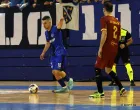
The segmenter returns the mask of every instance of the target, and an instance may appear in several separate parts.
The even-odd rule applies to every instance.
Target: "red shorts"
[[[115,58],[117,53],[116,52],[114,53],[110,53],[110,55],[107,51],[105,54],[102,54],[102,58],[98,57],[97,57],[95,65],[95,68],[104,69],[105,67],[112,68],[112,67],[114,63]]]

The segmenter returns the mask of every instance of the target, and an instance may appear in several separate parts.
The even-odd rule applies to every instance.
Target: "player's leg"
[[[68,83],[69,90],[70,89],[74,88],[73,87],[73,79],[71,78],[68,77],[70,76],[66,76],[68,75],[64,72],[66,64],[65,66],[66,59],[65,61],[65,56],[55,56],[52,64],[53,71],[53,75],[56,77],[59,77],[57,76],[61,77],[61,79],[57,79],[60,85],[64,88],[61,88],[60,90],[56,90],[53,92],[64,92],[68,90],[66,89],[68,89],[66,85],[65,86],[66,87],[63,87],[64,85],[62,86],[61,84],[63,80],[63,84],[65,79]]]
[[[66,56],[62,56],[59,61],[59,62],[63,62],[61,64],[61,69],[60,73],[59,73],[62,78],[68,82],[68,86],[70,90],[73,88],[73,83],[74,83],[72,78],[69,77],[66,73],[66,69],[67,61]],[[62,58],[62,59],[61,60],[61,58]]]
[[[112,68],[112,70],[117,76],[116,68],[116,64],[115,62]],[[116,86],[116,84],[114,80],[112,78],[112,80],[108,86]]]
[[[118,64],[120,57],[120,49],[118,49],[118,52],[115,58],[114,63],[112,69],[112,71],[115,71],[113,72],[117,74],[116,67],[117,63]]]
[[[73,88],[73,79],[69,77],[66,73],[67,72],[61,71],[60,72],[59,70],[58,75],[62,77],[62,79],[67,81],[68,82],[68,86],[70,90]]]
[[[126,68],[127,72],[130,82],[130,86],[135,86],[134,79],[133,75],[134,75],[132,67],[130,62],[129,49],[128,48],[124,48],[121,55],[122,60]]]
[[[63,79],[59,74],[60,74],[60,70],[57,70],[53,69],[52,72],[58,82],[62,88],[61,88],[57,90],[53,90],[54,93],[62,93],[70,91],[69,90],[66,85]]]
[[[115,62],[112,68],[112,71],[117,74],[116,68],[116,64]]]
[[[62,88],[57,90],[53,90],[53,92],[57,93],[68,92],[69,91],[61,75],[60,74],[61,70],[60,72],[61,68],[61,64],[59,62],[59,58],[57,56],[53,56],[51,59],[51,63],[52,73],[55,77],[58,82]]]
[[[92,95],[89,95],[89,97],[96,98],[100,98],[104,97],[104,94],[102,84],[102,78],[101,69],[99,68],[103,68],[104,65],[102,60],[100,60],[102,59],[98,57],[95,65],[95,75],[97,87],[98,91],[93,93]]]
[[[116,57],[115,58],[114,64],[113,65],[112,70],[117,76],[116,65],[117,64],[118,64],[120,57],[120,53],[118,49],[118,53]],[[116,84],[114,80],[112,78],[111,84],[110,82],[109,86],[116,86]]]
[[[115,82],[119,88],[120,92],[120,96],[123,96],[126,92],[126,91],[123,87],[118,77],[115,72],[112,71],[112,67],[114,63],[114,58],[115,60],[116,55],[117,54],[113,53],[109,56],[108,57],[109,59],[107,63],[105,68],[105,72],[111,76],[111,77]]]
[[[123,96],[126,92],[126,91],[123,87],[118,77],[115,73],[115,71],[114,73],[110,67],[105,67],[105,72],[110,75],[115,82],[119,88],[120,92],[120,96]]]

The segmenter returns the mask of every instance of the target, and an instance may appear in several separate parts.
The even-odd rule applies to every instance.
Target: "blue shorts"
[[[51,61],[51,66],[52,70],[58,70],[65,71],[66,65],[66,56],[52,56],[51,59],[50,63]]]

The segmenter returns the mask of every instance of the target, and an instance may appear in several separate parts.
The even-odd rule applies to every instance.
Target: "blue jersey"
[[[67,53],[65,48],[63,44],[62,35],[62,34],[61,30],[57,29],[57,27],[56,26],[52,26],[50,31],[46,31],[45,34],[47,42],[50,42],[51,46],[51,49],[52,55],[58,56],[62,55],[66,55],[66,53]]]

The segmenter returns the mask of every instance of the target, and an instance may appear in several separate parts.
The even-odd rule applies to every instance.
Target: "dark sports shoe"
[[[131,81],[130,82],[130,86],[136,86],[133,80]]]
[[[114,82],[116,81],[111,81],[111,83],[107,86],[116,86],[118,85]]]
[[[120,91],[120,96],[125,96],[126,92],[125,88],[122,88]]]

